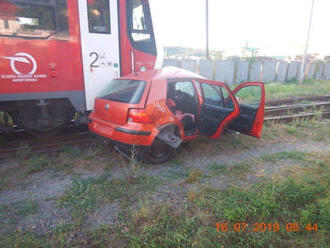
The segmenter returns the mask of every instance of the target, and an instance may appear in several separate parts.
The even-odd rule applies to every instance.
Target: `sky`
[[[241,55],[241,47],[244,47],[247,41],[250,47],[255,47],[259,48],[259,55],[274,56],[291,56],[303,54],[307,37],[307,33],[312,0],[209,0],[209,29],[210,34],[209,43],[210,49],[225,51],[225,55]],[[196,48],[205,48],[205,0],[149,0],[151,4],[151,8],[156,37],[157,42],[164,46],[178,46]],[[315,0],[311,37],[308,52],[311,53],[319,53],[322,55],[330,55],[330,0]]]

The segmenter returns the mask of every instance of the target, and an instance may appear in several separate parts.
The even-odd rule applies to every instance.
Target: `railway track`
[[[23,145],[27,145],[31,148],[31,152],[40,152],[57,151],[61,149],[65,145],[87,144],[93,141],[93,137],[88,131],[87,127],[80,127],[76,128],[70,127],[63,132],[63,134],[52,137],[39,138],[35,138],[31,136],[24,131],[20,130],[15,135],[15,133],[10,136],[6,136],[3,134],[1,134],[0,139],[0,158],[7,157],[16,153]]]
[[[326,95],[324,96],[310,96],[294,98],[283,99],[275,100],[271,100],[266,102],[266,106],[276,106],[293,104],[297,104],[300,102],[329,102],[330,100],[330,95]]]
[[[312,119],[316,117],[320,118],[324,118],[329,119],[330,117],[330,111],[322,111],[320,112],[306,112],[295,114],[290,114],[286,115],[276,116],[265,117],[264,121],[267,122],[281,123],[285,123],[292,122],[298,120],[308,120]]]
[[[328,102],[318,102],[306,104],[283,105],[279,106],[274,106],[266,107],[265,112],[265,121],[268,122],[272,121],[275,122],[291,122],[295,120],[299,120],[303,119],[306,120],[311,119],[316,117],[323,118],[330,118],[330,101]]]
[[[26,133],[24,130],[17,130],[11,135],[0,134],[0,158],[7,157],[15,154],[19,150],[22,145],[28,145],[31,149],[32,152],[38,152],[59,151],[64,145],[87,144],[93,141],[93,136],[88,131],[86,126],[77,127],[71,126],[66,128],[63,134],[52,137],[38,138],[34,138]],[[277,101],[278,105],[274,105],[274,101],[268,103],[265,109],[265,122],[282,123],[286,123],[298,120],[307,120],[315,118],[315,117],[330,118],[330,96],[318,97],[299,98],[298,101],[310,101],[313,103],[303,104],[282,105],[285,103],[292,103],[297,101],[297,99],[289,99],[281,100],[281,102]]]

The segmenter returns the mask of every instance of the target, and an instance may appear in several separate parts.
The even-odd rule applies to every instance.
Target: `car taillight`
[[[129,111],[128,118],[128,122],[143,123],[150,123],[152,122],[150,118],[146,112],[145,109],[130,109]]]

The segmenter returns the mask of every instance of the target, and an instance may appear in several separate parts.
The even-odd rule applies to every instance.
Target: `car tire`
[[[175,149],[164,142],[157,138],[156,138],[153,143],[150,147],[144,147],[140,149],[139,154],[139,159],[146,163],[159,164],[163,163],[171,159],[174,153]]]

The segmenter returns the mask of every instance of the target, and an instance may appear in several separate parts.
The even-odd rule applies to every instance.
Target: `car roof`
[[[181,68],[176,67],[172,66],[167,66],[169,67],[164,67],[160,69],[156,69],[139,72],[131,73],[121,78],[122,79],[126,79],[145,80],[159,80],[180,79],[206,79],[200,75]]]

